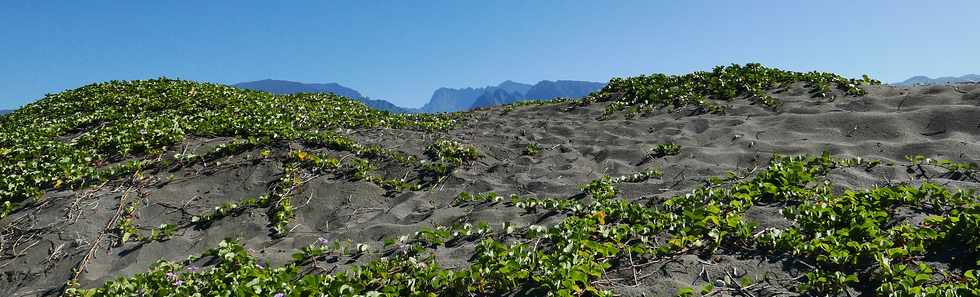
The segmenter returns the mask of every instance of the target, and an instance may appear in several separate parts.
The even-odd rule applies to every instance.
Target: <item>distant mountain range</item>
[[[399,113],[405,113],[414,112],[414,110],[400,107],[384,100],[377,100],[364,96],[359,92],[355,90],[336,83],[303,83],[291,81],[266,79],[257,81],[239,83],[232,86],[245,89],[269,92],[275,94],[315,93],[332,93],[359,101],[375,109],[389,111]]]
[[[953,83],[968,82],[980,82],[980,75],[974,74],[968,74],[958,77],[954,77],[950,76],[946,77],[931,78],[926,76],[915,76],[901,82],[895,83],[897,85],[920,85],[943,84]]]
[[[460,89],[446,88],[440,88],[434,91],[428,103],[427,103],[420,108],[420,111],[428,113],[437,112],[451,112],[455,111],[466,110],[470,108],[478,97],[485,93],[487,88],[474,88],[469,87]]]
[[[2,115],[13,112],[15,110],[0,110],[0,115]]]
[[[438,112],[451,112],[462,111],[481,107],[504,104],[506,104],[501,102],[512,102],[518,97],[522,97],[534,86],[527,84],[515,82],[509,80],[503,82],[496,86],[492,86],[477,88],[473,88],[469,87],[460,89],[442,88],[436,90],[433,94],[428,103],[423,106],[420,110],[427,113]]]
[[[234,84],[234,87],[268,92],[276,94],[290,94],[308,92],[328,92],[358,100],[375,109],[399,113],[413,113],[454,112],[512,103],[523,100],[544,100],[559,97],[577,98],[585,96],[604,87],[605,83],[582,81],[561,80],[555,81],[543,80],[533,85],[507,80],[495,86],[456,88],[440,88],[434,91],[428,103],[419,108],[411,108],[401,107],[385,100],[372,99],[355,90],[336,83],[305,83],[282,80],[265,79],[261,80]],[[968,74],[957,77],[950,76],[934,78],[923,76],[915,76],[900,82],[893,85],[922,85],[967,82],[980,82],[980,74]],[[10,113],[15,110],[0,110],[0,115]]]
[[[507,81],[496,87],[488,87],[484,93],[474,101],[470,108],[471,109],[507,104],[522,100],[545,100],[560,97],[577,98],[585,96],[604,87],[604,83],[581,81],[573,81],[565,80],[551,81],[545,80],[533,85],[520,84]],[[521,85],[521,88],[513,88],[517,84]]]
[[[533,85],[516,82],[508,80],[497,85],[478,88],[467,87],[458,89],[448,88],[440,88],[434,91],[428,103],[420,108],[409,108],[401,107],[384,100],[371,99],[352,89],[336,83],[305,83],[281,80],[264,80],[234,84],[235,87],[281,94],[328,92],[358,100],[375,109],[401,113],[416,113],[453,112],[512,103],[521,100],[542,100],[563,97],[577,98],[585,96],[604,87],[604,83],[565,80],[551,81],[545,80]]]

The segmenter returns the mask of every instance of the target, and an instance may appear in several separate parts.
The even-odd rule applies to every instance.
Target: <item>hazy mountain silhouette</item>
[[[346,87],[336,83],[305,83],[290,81],[266,79],[257,81],[239,83],[232,86],[245,89],[269,92],[275,94],[315,93],[332,93],[341,96],[347,97],[361,102],[375,109],[401,113],[414,112],[414,110],[397,106],[387,101],[383,100],[372,99],[364,96],[356,90]]]
[[[507,80],[495,87],[487,87],[483,93],[473,103],[469,108],[464,109],[464,110],[512,103],[523,98],[525,95],[533,86],[528,84],[519,83]]]
[[[0,115],[2,115],[13,112],[13,110],[0,110]]]
[[[263,91],[278,94],[291,94],[307,92],[311,93],[326,92],[355,99],[361,99],[365,97],[357,91],[347,87],[334,83],[305,83],[282,80],[265,79],[257,81],[239,83],[232,85],[239,88]]]
[[[482,95],[476,99],[471,108],[479,108],[512,103],[517,101],[530,100],[545,100],[559,97],[574,98],[580,98],[600,89],[606,85],[603,83],[580,81],[572,81],[566,80],[552,81],[544,80],[528,88],[523,92],[519,89],[506,89],[499,87],[493,89],[489,89]],[[500,85],[505,85],[508,81]]]
[[[524,94],[517,92],[508,92],[506,89],[493,87],[489,89],[476,99],[470,109],[501,105],[515,102],[523,98]]]
[[[509,101],[509,96],[514,95],[521,97],[532,88],[532,85],[507,80],[495,86],[491,86],[476,88],[469,87],[456,89],[452,88],[440,88],[434,91],[428,103],[421,107],[419,111],[426,112],[452,112],[469,110],[480,100],[492,102]],[[494,103],[493,105],[506,104],[504,103]],[[479,105],[482,107],[491,105]]]
[[[497,85],[477,88],[468,87],[464,88],[440,88],[434,91],[429,101],[419,109],[401,107],[384,100],[371,99],[363,95],[356,90],[334,83],[305,83],[282,80],[265,79],[263,80],[234,84],[235,87],[281,94],[328,92],[358,100],[375,109],[401,113],[426,112],[424,113],[465,111],[470,109],[507,104],[522,100],[533,100],[550,99],[558,97],[567,97],[576,98],[585,96],[602,88],[606,84],[595,82],[562,80],[556,81],[541,81],[534,85],[516,82],[508,80]]]
[[[506,80],[498,85],[497,88],[501,89],[509,93],[513,93],[526,94],[533,86],[529,84],[520,83],[509,80]]]
[[[428,103],[421,107],[420,110],[427,113],[440,112],[452,112],[466,110],[470,108],[478,97],[485,92],[487,88],[472,88],[470,87],[458,89],[444,87],[434,91]]]
[[[932,78],[925,76],[915,76],[901,82],[895,83],[897,85],[920,85],[943,84],[951,83],[970,82],[980,82],[980,75],[974,74],[968,74],[958,77],[954,77],[950,76],[944,77]]]

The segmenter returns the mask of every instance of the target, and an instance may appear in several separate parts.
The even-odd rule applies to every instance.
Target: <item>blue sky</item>
[[[867,73],[889,83],[915,75],[958,75],[980,72],[980,36],[977,32],[976,14],[980,11],[980,1],[696,1],[292,1],[281,7],[266,1],[0,1],[0,109],[17,107],[52,93],[100,81],[166,77],[225,83],[271,78],[311,82],[338,82],[371,97],[410,107],[422,106],[437,87],[485,86],[509,79],[531,83],[545,79],[564,79],[605,81],[612,77],[652,73],[681,74],[722,64],[755,62],[800,71],[823,70],[854,77]]]

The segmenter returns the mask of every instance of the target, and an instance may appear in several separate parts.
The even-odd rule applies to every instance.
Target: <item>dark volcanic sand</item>
[[[495,191],[503,196],[513,193],[530,196],[572,198],[581,193],[579,186],[599,177],[631,174],[653,166],[663,168],[664,177],[636,184],[623,184],[621,198],[645,200],[688,192],[713,176],[765,166],[772,153],[789,154],[832,154],[902,162],[907,154],[976,163],[980,157],[980,87],[971,85],[916,87],[871,86],[866,97],[839,97],[830,103],[811,98],[800,84],[774,95],[786,105],[777,113],[738,101],[727,115],[689,115],[688,110],[660,111],[630,119],[618,115],[607,121],[596,120],[606,105],[601,104],[565,111],[566,105],[518,107],[509,112],[502,108],[475,111],[464,125],[443,135],[397,130],[362,130],[346,132],[365,144],[375,143],[419,156],[432,141],[445,135],[476,146],[483,156],[471,166],[460,169],[433,189],[391,194],[371,183],[342,180],[328,175],[308,180],[293,197],[297,217],[288,224],[292,230],[286,238],[272,239],[264,208],[219,220],[206,229],[186,228],[168,241],[109,248],[112,235],[107,235],[78,279],[83,287],[98,286],[108,280],[142,272],[159,259],[182,260],[216,246],[223,238],[236,237],[270,266],[288,262],[291,253],[323,237],[332,241],[348,239],[378,247],[382,239],[413,233],[423,227],[466,222],[499,224],[505,220],[517,225],[552,224],[561,218],[550,213],[530,213],[502,204],[452,203],[459,192]],[[150,172],[142,188],[129,189],[112,182],[89,191],[49,191],[38,206],[15,212],[3,221],[0,296],[57,295],[115,212],[121,196],[140,200],[136,223],[148,227],[189,221],[191,215],[209,212],[214,206],[264,194],[283,171],[280,161],[242,161],[255,150],[214,163],[171,171]],[[609,285],[615,292],[632,296],[673,294],[678,287],[699,287],[706,279],[715,280],[735,270],[736,276],[747,274],[770,285],[772,295],[796,286],[787,280],[799,275],[799,264],[776,258],[723,254],[709,260],[690,255],[645,267],[637,273],[645,277],[635,287],[630,275],[617,276],[629,280]],[[882,166],[869,173],[862,170],[844,170],[831,175],[838,184],[860,188],[913,179],[901,166]],[[746,216],[764,226],[785,227],[788,223],[775,209],[762,206],[751,209]],[[442,265],[463,265],[471,254],[472,244],[438,250]],[[680,154],[640,164],[649,148],[668,141],[682,145]],[[189,149],[200,151],[226,140],[189,139]],[[543,149],[536,157],[521,155],[528,143],[534,142]],[[380,172],[396,178],[405,170],[393,165],[381,167]],[[375,257],[368,255],[357,259],[344,259],[331,265],[349,266]],[[940,181],[957,187],[976,188],[978,184],[967,181]],[[288,149],[285,143],[275,153],[284,154]]]

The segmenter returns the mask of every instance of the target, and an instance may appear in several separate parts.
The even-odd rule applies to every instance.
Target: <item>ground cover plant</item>
[[[494,193],[460,194],[459,204],[505,203],[530,211],[541,209],[563,212],[566,217],[555,226],[513,226],[505,222],[499,227],[464,225],[442,227],[387,241],[387,256],[342,273],[299,275],[302,262],[325,258],[330,253],[369,253],[381,247],[346,248],[341,244],[316,243],[295,254],[296,262],[280,267],[260,267],[249,253],[232,240],[201,256],[210,257],[218,264],[199,271],[189,271],[185,263],[161,261],[149,272],[107,283],[105,287],[88,290],[69,290],[71,296],[112,296],[150,294],[189,296],[195,293],[228,293],[233,295],[332,296],[441,296],[488,295],[611,296],[603,281],[611,274],[630,274],[637,282],[636,266],[693,253],[709,259],[712,254],[724,252],[766,253],[792,258],[807,265],[810,271],[800,276],[796,292],[820,295],[856,291],[862,294],[897,296],[971,296],[980,293],[980,278],[976,277],[980,256],[980,198],[972,192],[952,190],[935,183],[903,184],[835,193],[827,175],[835,171],[864,167],[871,161],[826,155],[816,157],[800,156],[774,156],[767,167],[754,176],[741,179],[727,185],[706,187],[650,205],[618,199],[616,183],[642,181],[628,178],[601,178],[581,187],[590,199],[578,200],[512,196],[507,200]],[[468,268],[446,269],[437,262],[431,249],[462,240],[476,242],[477,248]],[[783,216],[796,223],[788,228],[760,228],[743,214],[755,205],[784,205]],[[743,279],[700,287],[699,292],[708,295],[725,292],[752,294],[755,280]],[[918,225],[899,220],[894,212],[897,206],[925,207],[929,216]],[[945,246],[959,246],[960,260],[935,258],[930,252]],[[678,291],[679,295],[695,295],[694,287]]]
[[[373,110],[358,102],[329,94],[307,94],[280,96],[219,85],[167,79],[142,81],[117,81],[86,86],[78,89],[48,96],[0,119],[0,185],[0,201],[9,210],[15,204],[40,196],[44,190],[82,187],[131,172],[130,162],[136,160],[153,161],[163,159],[166,152],[190,137],[236,137],[230,151],[294,140],[301,140],[366,153],[375,153],[335,133],[335,129],[386,127],[434,131],[446,129],[456,124],[458,119],[453,115],[397,115]],[[187,156],[178,156],[181,161],[194,161]]]
[[[651,149],[650,155],[655,158],[660,157],[673,155],[677,155],[680,151],[680,146],[676,144],[672,143],[666,143],[664,144],[660,144],[655,147]]]
[[[773,109],[778,108],[782,103],[767,92],[774,89],[783,88],[795,83],[804,82],[814,97],[832,97],[835,88],[841,90],[844,95],[860,96],[866,93],[860,85],[879,85],[881,82],[865,76],[861,79],[848,79],[832,73],[816,72],[796,72],[767,67],[760,64],[751,63],[743,65],[736,64],[715,67],[712,71],[700,71],[683,75],[655,74],[624,78],[614,78],[601,90],[584,99],[582,103],[586,104],[594,102],[612,102],[606,109],[606,116],[625,109],[628,115],[661,107],[669,107],[673,108],[692,107],[703,113],[723,113],[726,108],[724,103],[744,98]]]
[[[109,183],[128,187],[117,203],[117,210],[93,242],[82,260],[73,266],[72,281],[78,278],[100,246],[114,248],[135,248],[151,242],[165,241],[189,229],[205,229],[223,218],[241,215],[250,209],[263,209],[268,216],[270,236],[279,238],[289,234],[296,207],[292,197],[296,189],[312,177],[330,173],[336,178],[369,181],[390,192],[415,191],[449,174],[451,169],[433,173],[424,169],[430,164],[413,155],[375,145],[365,145],[342,133],[350,129],[396,129],[433,132],[443,131],[459,123],[460,115],[399,115],[373,110],[358,102],[330,94],[305,94],[282,96],[238,89],[220,85],[168,79],[142,81],[119,81],[90,85],[82,88],[48,96],[0,119],[0,197],[3,207],[0,219],[20,210],[29,213],[34,208],[48,205],[43,193],[54,191],[100,191]],[[221,163],[233,157],[245,157],[239,163],[282,163],[285,175],[265,194],[224,203],[205,213],[188,213],[178,221],[149,226],[140,224],[138,210],[147,203],[139,192],[159,178],[159,174],[189,168],[221,167]],[[187,142],[202,138],[221,139],[217,145],[203,151],[187,151]],[[21,230],[7,225],[2,236],[18,236],[15,247],[25,238],[34,238],[40,229]],[[414,175],[385,176],[377,164],[393,164]],[[280,153],[284,147],[299,145],[315,151],[300,150],[289,154]],[[20,253],[7,248],[0,248],[16,257]],[[325,151],[332,155],[309,157]]]
[[[536,143],[528,143],[524,151],[523,152],[524,155],[529,156],[534,156],[538,154],[540,152],[542,148]]]

